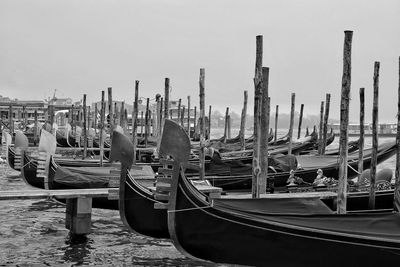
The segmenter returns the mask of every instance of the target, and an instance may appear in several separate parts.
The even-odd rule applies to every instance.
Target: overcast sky
[[[182,98],[185,105],[188,94],[192,96],[192,105],[198,105],[199,85],[199,68],[205,68],[206,103],[223,112],[227,106],[239,113],[242,106],[244,89],[249,91],[249,113],[253,113],[255,48],[256,35],[264,35],[264,50],[263,65],[270,67],[270,93],[273,111],[278,103],[281,112],[289,112],[291,93],[296,93],[296,110],[299,111],[301,103],[305,104],[305,114],[319,114],[320,102],[331,92],[331,116],[339,119],[339,110],[342,70],[344,30],[353,30],[351,109],[351,120],[358,122],[359,98],[359,87],[366,87],[366,120],[371,121],[372,105],[373,71],[374,61],[381,61],[379,104],[379,121],[395,121],[397,105],[398,63],[400,52],[400,0],[361,0],[357,1],[343,0],[328,1],[320,0],[305,1],[295,0],[266,1],[202,0],[144,0],[140,1],[82,0],[38,0],[32,1],[0,0],[0,94],[24,100],[48,98],[57,89],[56,97],[71,97],[78,101],[86,92],[89,102],[100,100],[101,91],[113,86],[113,98],[131,103],[134,97],[134,80],[140,80],[140,96],[152,98],[158,93],[163,94],[165,77],[171,78],[171,99]]]

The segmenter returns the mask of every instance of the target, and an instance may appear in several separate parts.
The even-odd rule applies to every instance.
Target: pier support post
[[[92,202],[92,198],[74,198],[66,200],[66,218],[65,225],[67,229],[69,229],[72,234],[80,235],[89,234],[91,231],[91,220]]]

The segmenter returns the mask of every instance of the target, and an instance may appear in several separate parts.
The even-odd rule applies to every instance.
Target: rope
[[[21,170],[23,168],[32,162],[34,161],[32,159],[28,161],[25,165],[21,166]]]
[[[212,207],[210,206],[203,206],[205,207],[190,208],[186,209],[174,210],[168,210],[169,214],[171,212],[172,214],[172,212],[176,213],[177,212],[181,212],[195,210],[210,208]]]
[[[358,174],[361,174],[356,170],[351,166],[351,165],[347,164],[348,167]]]

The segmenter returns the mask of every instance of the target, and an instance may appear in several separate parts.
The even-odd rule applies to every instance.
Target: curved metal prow
[[[25,149],[28,148],[29,144],[28,138],[26,136],[22,131],[18,130],[16,131],[15,132],[15,142],[14,147],[17,148]]]
[[[45,152],[45,153],[50,155],[54,155],[56,151],[57,141],[56,143],[56,138],[54,135],[47,131],[41,131],[41,134],[38,147],[38,151],[41,152]]]
[[[182,164],[187,162],[189,158],[190,154],[190,140],[184,129],[176,123],[170,120],[166,119],[165,122],[162,136],[161,141],[159,153],[160,157],[165,157],[170,156],[176,161]]]
[[[129,170],[130,169],[133,163],[134,153],[134,148],[132,143],[128,137],[119,131],[117,130],[118,131],[113,131],[111,149],[109,158],[110,162],[116,161],[120,161],[122,165],[126,166]]]

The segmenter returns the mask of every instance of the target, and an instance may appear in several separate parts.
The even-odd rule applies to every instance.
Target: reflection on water
[[[208,264],[188,259],[178,252],[169,240],[164,240],[149,238],[129,232],[120,219],[118,211],[93,209],[92,218],[92,228],[93,232],[86,237],[82,236],[71,236],[65,226],[65,205],[51,199],[41,199],[38,200],[0,201],[0,266],[10,265],[29,266],[35,265],[44,266],[64,266],[87,265],[116,266],[126,265],[143,266],[217,266],[213,264]],[[5,165],[0,165],[0,190],[13,190],[30,189],[22,180],[17,172],[11,170]],[[395,156],[377,167],[394,169],[395,163]],[[394,138],[381,138],[380,143],[394,140]],[[366,138],[366,147],[371,146],[371,139]],[[337,146],[338,137],[331,146]]]

